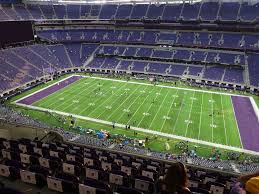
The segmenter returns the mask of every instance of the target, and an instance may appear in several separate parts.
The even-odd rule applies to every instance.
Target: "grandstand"
[[[24,183],[29,184],[35,192],[50,193],[57,191],[67,193],[164,193],[160,186],[159,177],[164,175],[172,162],[180,161],[188,165],[189,186],[193,192],[200,193],[225,194],[229,193],[239,174],[258,170],[259,142],[259,34],[258,30],[259,4],[258,0],[233,1],[227,0],[177,1],[106,1],[74,1],[0,0],[0,27],[8,34],[8,25],[18,26],[9,30],[9,37],[2,33],[0,37],[0,95],[1,99],[0,114],[0,175],[4,183],[19,190],[24,190]],[[19,30],[18,24],[23,25],[28,31]],[[23,33],[31,36],[28,40]]]

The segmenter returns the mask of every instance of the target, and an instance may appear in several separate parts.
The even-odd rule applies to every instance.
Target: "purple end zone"
[[[232,96],[232,100],[236,117],[243,147],[245,149],[255,151],[259,151],[259,123],[250,100],[248,97]]]
[[[53,85],[38,92],[21,100],[17,101],[17,103],[21,103],[23,104],[30,105],[39,100],[61,89],[71,84],[80,79],[81,79],[81,76],[73,76],[71,77]]]

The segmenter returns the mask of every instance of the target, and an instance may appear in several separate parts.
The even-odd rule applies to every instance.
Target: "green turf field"
[[[237,147],[241,147],[240,138],[233,110],[231,99],[230,95],[224,95],[184,89],[169,88],[151,85],[125,82],[116,80],[110,80],[95,78],[84,78],[34,103],[33,106],[45,108],[98,119],[106,121],[112,121],[122,124],[129,124],[136,127],[147,129],[155,130],[160,132],[174,134],[180,136]]]

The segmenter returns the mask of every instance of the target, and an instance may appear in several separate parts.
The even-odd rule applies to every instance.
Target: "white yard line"
[[[154,135],[158,135],[163,137],[176,139],[205,145],[215,147],[233,151],[241,152],[249,154],[258,155],[259,157],[259,152],[257,152],[240,148],[214,143],[200,140],[184,137],[171,134],[165,133],[160,132],[142,128],[134,127],[132,125],[131,129],[137,131]],[[113,122],[106,121],[98,119],[96,119],[84,116],[74,114],[63,112],[39,107],[17,103],[17,105],[32,109],[37,110],[54,113],[61,115],[70,116],[72,115],[73,117],[84,120],[95,122],[104,124],[113,125]],[[123,124],[116,123],[116,127],[124,128],[126,126]]]
[[[98,84],[96,83],[97,84],[92,84],[88,87],[86,87],[87,88],[81,90],[81,89],[82,88],[86,86],[83,84],[82,84],[83,86],[81,87],[80,86],[80,90],[81,92],[75,94],[77,95],[73,97],[68,99],[69,100],[65,100],[56,107],[54,108],[56,109],[61,106],[65,103],[71,101],[71,103],[69,103],[65,108],[64,106],[64,110],[65,110],[71,106],[75,105],[73,102],[72,104],[73,100],[78,100],[80,104],[80,100],[85,97],[86,94],[87,95],[92,92],[92,90],[88,90],[91,88],[96,86]],[[84,94],[82,95],[81,96],[80,98],[80,93],[81,94]],[[87,91],[85,94],[84,92],[87,90]],[[77,91],[77,90],[78,89],[74,90]],[[91,81],[90,83],[92,83]]]
[[[139,89],[140,85],[139,87],[136,87],[132,93],[131,91],[131,94],[127,96],[127,98],[112,112],[114,113],[111,113],[107,119],[108,121],[115,112],[116,114],[116,112],[128,99],[134,94],[137,89]]]
[[[207,93],[218,94],[229,96],[234,96],[249,97],[249,96],[242,95],[236,94],[232,94],[219,92],[203,90],[200,90],[188,88],[183,88],[171,86],[159,85],[160,84],[156,85],[157,87],[170,88],[182,90],[191,91]],[[109,78],[97,77],[93,77],[85,75],[73,75],[75,76],[79,76],[91,78],[96,79],[105,80],[109,80],[117,82],[125,82],[133,84],[144,85],[150,85],[152,86],[153,84],[137,82],[130,81],[120,80]]]
[[[169,115],[175,100],[177,97],[175,96],[173,101],[172,102],[169,109],[167,113],[167,117],[169,117]],[[161,132],[165,124],[166,120],[167,119],[165,119],[160,130],[160,132]],[[175,95],[176,95],[177,95],[179,90],[177,90]]]
[[[191,115],[193,104],[195,93],[194,91],[192,98],[193,98],[191,104],[190,112],[189,113],[188,120],[185,133],[185,138],[187,136],[188,126],[189,128],[189,123],[191,116]]]
[[[202,99],[201,106],[200,119],[199,127],[198,140],[200,139],[201,127],[201,125],[202,121],[201,123],[203,113],[202,109],[203,105],[203,97],[204,93],[202,93]]]
[[[134,99],[134,100],[127,109],[129,110],[129,109],[136,101],[142,94],[141,91],[137,98]],[[120,114],[122,115],[117,119],[119,121],[122,117],[124,113]],[[146,86],[145,90],[142,91],[145,91],[146,90],[148,86]]]
[[[157,110],[155,115],[150,123],[149,127],[147,128],[151,128],[152,125],[157,115],[162,107],[165,107],[163,106],[162,106],[167,96],[168,96],[169,90],[168,90],[162,102],[159,106],[158,110]]]
[[[111,98],[115,96],[111,95],[109,97],[101,103],[96,106],[95,107],[95,108],[91,110],[88,114],[89,115],[93,113],[95,111],[107,101]],[[116,93],[117,93],[122,90],[122,87],[123,89],[126,85],[127,84],[123,84],[120,88],[120,89],[115,92]],[[81,114],[82,113],[89,108],[88,106],[81,111],[78,113]],[[94,103],[98,100],[100,99],[98,99],[93,102]]]
[[[242,148],[244,148],[243,145],[240,133],[238,124],[235,112],[234,106],[232,100],[232,98],[230,98],[232,106],[232,109],[234,113],[234,117],[236,122],[236,126],[238,130],[239,137]]]
[[[138,128],[139,126],[145,117],[144,115],[143,115],[137,126]],[[149,111],[153,105],[155,103],[151,103],[149,106],[148,110],[145,112],[149,113]],[[156,95],[155,99],[154,100],[155,102],[156,100],[159,95]],[[160,88],[159,93],[161,92],[162,88]]]
[[[224,128],[226,141],[226,145],[228,145],[228,141],[227,139],[228,135],[227,137],[226,126],[224,114],[223,106],[222,99],[222,95],[220,95],[221,99],[221,108],[223,119]]]
[[[65,100],[60,103],[58,107],[63,104],[69,100],[71,100],[71,98],[70,98],[66,100]],[[73,91],[76,92],[78,90],[80,90],[81,92],[81,90],[84,86],[84,85],[80,87],[79,87]],[[57,98],[65,93],[65,92],[66,91],[62,92],[55,97],[56,98]],[[48,104],[48,108],[49,107],[57,102],[55,101],[51,102],[53,103]],[[43,102],[42,101],[41,106],[44,106],[45,103],[50,103],[47,101]],[[90,83],[94,82],[95,81],[91,81]],[[55,93],[55,92],[51,94],[50,95],[51,95]],[[39,100],[45,99],[43,98]],[[47,96],[48,98],[49,96],[49,95]],[[57,92],[60,90],[56,91]]]
[[[129,123],[132,119],[134,116],[142,106],[148,98],[150,96],[148,95],[147,95],[141,104],[142,105],[139,105],[138,109],[137,109],[130,119],[127,123],[128,125]],[[153,89],[150,91],[154,91],[152,90],[156,87],[155,86],[151,88]]]
[[[212,131],[212,141],[213,143],[214,135],[214,119],[213,115],[214,115],[213,109],[213,105],[214,101],[213,102],[212,93],[211,95],[211,102],[212,110],[210,111],[212,111],[211,115],[212,121],[211,125]]]
[[[182,112],[182,107],[185,101],[184,100],[184,99],[186,95],[184,93],[183,100],[181,102],[180,110],[179,111],[177,115],[177,116],[173,129],[173,134],[175,131],[176,127],[179,117],[181,110]]]

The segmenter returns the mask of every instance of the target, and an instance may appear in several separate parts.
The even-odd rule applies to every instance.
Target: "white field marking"
[[[49,101],[51,99],[47,99],[47,100],[42,102],[40,105],[41,106],[45,106],[46,103],[48,108],[49,107],[50,107],[54,104],[56,104],[56,102],[54,99],[50,104]],[[66,97],[66,101],[65,99],[62,103],[61,101],[59,105],[69,101],[71,100],[70,95],[65,95]],[[57,96],[55,96],[55,98],[60,96],[64,96],[64,94],[66,91],[61,92],[59,91],[60,93],[57,94]],[[79,90],[79,91],[85,86],[80,86],[82,87],[79,87],[74,90],[75,92]],[[52,94],[54,94],[53,92]]]
[[[173,134],[175,131],[176,127],[179,117],[181,110],[182,112],[182,107],[185,101],[184,100],[184,99],[186,95],[185,96],[184,94],[183,99],[181,102],[180,110],[179,111],[177,115],[177,116],[173,129]]]
[[[110,110],[111,108],[112,110],[112,106],[105,106],[105,108]]]
[[[200,90],[188,88],[183,88],[171,86],[159,85],[159,84],[155,86],[159,87],[168,88],[172,88],[181,90],[190,91],[200,92],[207,93],[220,94],[228,96],[235,96],[248,97],[248,96],[237,94],[233,94],[218,92],[212,91]],[[113,78],[96,77],[92,77],[85,75],[73,75],[76,76],[86,77],[88,78],[104,80],[108,80],[116,82],[125,82],[133,84],[143,85],[147,85],[154,86],[153,84],[137,82],[121,80],[111,79]]]
[[[232,97],[230,100],[231,100],[232,109],[234,113],[235,123],[236,121],[236,126],[238,130],[239,137],[242,148],[244,148],[243,145],[243,144],[240,133],[238,124],[235,112],[234,106],[232,101]]]
[[[259,152],[253,151],[235,147],[209,142],[195,139],[184,137],[166,133],[164,133],[152,130],[141,128],[135,127],[133,126],[130,128],[136,131],[137,131],[154,135],[158,135],[163,137],[176,139],[184,141],[188,141],[194,143],[201,144],[214,147],[220,148],[228,150],[235,151],[243,153],[251,154],[259,156]],[[71,115],[76,118],[89,121],[105,124],[111,125],[112,127],[113,123],[113,122],[106,121],[98,119],[96,119],[84,116],[73,114],[65,112],[48,109],[34,106],[30,105],[20,104],[22,103],[17,103],[18,106],[20,106],[36,110],[47,112],[55,113],[60,115],[71,116]],[[122,124],[116,123],[116,127],[124,128],[126,124]]]
[[[129,113],[131,111],[128,109],[123,109],[123,112]],[[118,118],[118,120],[119,120],[119,119]]]
[[[90,90],[89,91],[85,93],[87,94],[91,93],[91,91],[93,91],[88,89],[91,88],[95,86],[95,84],[91,84],[90,86],[85,88],[86,89],[81,89],[85,86],[81,87],[79,87],[79,88],[81,92],[77,93],[76,94],[74,97],[70,98],[69,97],[67,101],[64,101],[61,103],[56,107],[54,108],[56,109],[61,106],[65,103],[70,101],[76,99],[80,101],[86,96],[84,95],[83,94],[80,98],[80,94],[84,93],[86,90]],[[64,110],[70,107],[70,106],[74,106],[73,105],[72,103],[69,103],[68,106],[63,107],[64,109]],[[78,91],[78,89],[74,90],[77,91]],[[78,97],[79,95],[79,99]]]
[[[70,76],[69,76],[63,79],[53,83],[41,89],[36,91],[21,98],[20,98],[13,102],[14,104],[21,100],[22,100],[39,92],[53,86],[54,85],[64,81],[76,75],[72,75]]]
[[[150,116],[151,114],[147,112],[144,112],[143,115],[146,116]]]
[[[174,97],[174,100],[173,100],[167,113],[167,118],[168,116],[170,118],[168,115],[169,115],[173,105],[176,98],[177,96],[178,98],[178,96],[174,94],[175,95],[171,95]],[[162,125],[162,127],[161,127],[159,132],[161,132],[165,124],[166,120],[167,119],[165,119]],[[176,90],[176,94],[177,94],[179,90]]]
[[[118,90],[117,89],[115,93],[114,91],[114,94],[109,96],[108,98],[101,103],[98,104],[97,107],[96,107],[89,112],[89,114],[95,111],[99,106],[103,104],[110,98],[116,94],[116,96],[118,96],[117,93],[118,92],[121,90],[119,89],[123,87],[127,84],[122,84]],[[90,107],[86,107],[80,111],[79,114],[83,113],[83,112],[89,108]],[[101,99],[97,99],[93,101],[95,102],[95,103],[99,100]],[[112,92],[113,94],[113,91]]]
[[[172,119],[170,118],[172,117],[164,116],[163,115],[163,119],[168,120]]]
[[[169,90],[168,90],[164,98],[163,99],[162,103],[160,104],[158,110],[157,110],[155,115],[152,120],[148,128],[152,128],[151,127],[158,113],[162,107],[165,107],[163,106],[162,106],[167,96],[168,96]]]
[[[191,97],[190,99],[194,101],[195,100],[197,100],[197,98]]]
[[[112,112],[107,119],[108,121],[114,113],[116,113],[117,110],[131,97],[136,91],[137,90],[138,90],[140,86],[139,86],[135,88],[131,94],[127,96],[125,100]]]
[[[201,106],[200,119],[199,127],[198,140],[200,139],[201,127],[201,123],[203,122],[201,122],[203,111],[202,112],[203,102],[203,97],[204,93],[202,93],[202,99]]]
[[[46,102],[47,104],[48,102],[48,106],[46,107],[51,107],[52,105],[56,103],[56,102],[54,99],[52,103],[49,103],[49,100],[45,100],[47,101],[43,101],[41,104],[41,106],[44,106]],[[66,91],[62,91],[64,92],[60,92],[56,97],[55,95],[55,98],[61,96],[63,96]],[[69,94],[67,99],[68,100],[64,100],[64,101],[60,103],[63,104],[68,101],[72,99],[69,97],[70,96]],[[80,86],[82,87],[79,87],[73,91],[78,91],[79,89],[79,91],[85,86]],[[94,82],[95,81],[91,81],[90,83]],[[51,94],[54,94],[56,92],[53,93]],[[90,88],[92,86],[91,84]],[[55,91],[57,92],[59,91]]]
[[[153,105],[155,103],[151,103],[149,106],[148,110],[147,111],[148,113],[149,111]],[[139,126],[143,120],[145,118],[143,117],[142,117],[137,126],[138,128]],[[156,100],[159,95],[156,95],[154,102]],[[162,89],[161,87],[159,93],[160,93]]]
[[[73,100],[73,103],[79,103],[79,100]]]
[[[250,97],[249,98],[255,113],[257,117],[259,123],[259,110],[255,101],[254,98]]]
[[[227,139],[228,135],[227,137],[226,126],[224,114],[223,106],[222,99],[222,95],[220,95],[221,99],[221,108],[223,119],[224,128],[226,141],[226,145],[228,145],[228,141]]]
[[[185,120],[185,123],[189,124],[194,122],[191,120]]]
[[[108,98],[101,103],[97,105],[98,106],[94,108],[96,109],[92,109],[89,113],[88,115],[90,115],[90,113],[95,112],[93,111],[97,110],[97,108],[104,104],[107,100],[114,96],[115,95],[110,95]],[[115,93],[119,92],[121,89],[122,88],[126,85],[125,83],[123,84],[122,85]],[[81,114],[90,107],[84,107],[86,108],[82,109],[83,110],[78,113]],[[96,99],[94,102],[98,101],[100,99]]]
[[[129,111],[130,113],[130,110],[128,109],[132,108],[131,107],[136,101],[143,93],[143,92],[141,92],[142,91],[144,91],[145,94],[145,91],[147,89],[148,86],[147,85],[145,89],[145,90],[144,90],[141,90],[140,92],[140,93],[137,98],[134,99],[134,100],[126,110],[129,110]],[[123,114],[121,114],[121,116],[117,119],[118,121],[122,118]],[[127,111],[124,111],[125,109],[123,111],[125,112]]]
[[[150,95],[146,95],[146,96],[142,103],[140,104],[142,105],[139,105],[137,110],[136,110],[132,116],[128,121],[127,124],[129,124],[129,123],[137,112],[138,112],[141,107],[145,102],[149,96]],[[156,87],[152,87],[152,90],[150,92],[154,90],[153,89]]]
[[[50,104],[49,102],[49,98],[48,100],[47,98],[51,95],[56,94],[56,92],[60,92],[54,97],[56,98],[61,96],[62,97],[66,90],[68,86],[70,86],[74,84],[79,84],[76,82],[80,80],[78,80],[74,82],[54,92],[38,100],[37,102],[41,101],[45,99],[47,99],[47,100],[44,101],[40,103],[41,106],[45,106],[46,103],[47,105],[47,107],[52,107],[50,106],[56,103],[56,100],[53,100]],[[67,99],[62,102],[60,103],[62,103],[67,100]],[[60,91],[60,90],[65,90],[61,92]],[[66,80],[65,82],[67,82]]]
[[[89,115],[97,110],[98,107],[102,107],[100,105],[101,105],[105,104],[109,99],[113,97],[112,95],[109,97],[101,103],[101,104],[94,109],[96,110],[90,111],[91,112],[87,115]],[[127,93],[128,92],[123,89],[126,85],[127,84],[122,84],[124,85],[120,87],[119,90],[115,91],[118,92],[122,90],[123,92],[123,90],[125,91],[118,96],[121,96]],[[100,116],[106,112],[104,111],[100,111],[100,114],[95,118],[99,119]],[[121,98],[117,98],[109,105],[111,105],[115,104],[118,99],[119,99]]]
[[[192,98],[190,99],[192,99],[190,111],[189,113],[188,120],[185,133],[185,138],[187,135],[188,128],[190,123],[192,123],[192,121],[190,121],[192,108],[194,100],[193,101],[195,94],[195,93],[194,91]]]
[[[212,98],[212,93],[211,95],[211,99],[212,111],[211,109],[212,113],[211,118],[212,118],[212,122],[210,126],[211,126],[212,130],[212,141],[213,143],[214,135],[214,126],[213,128],[214,124],[213,111],[213,106],[214,100]]]

